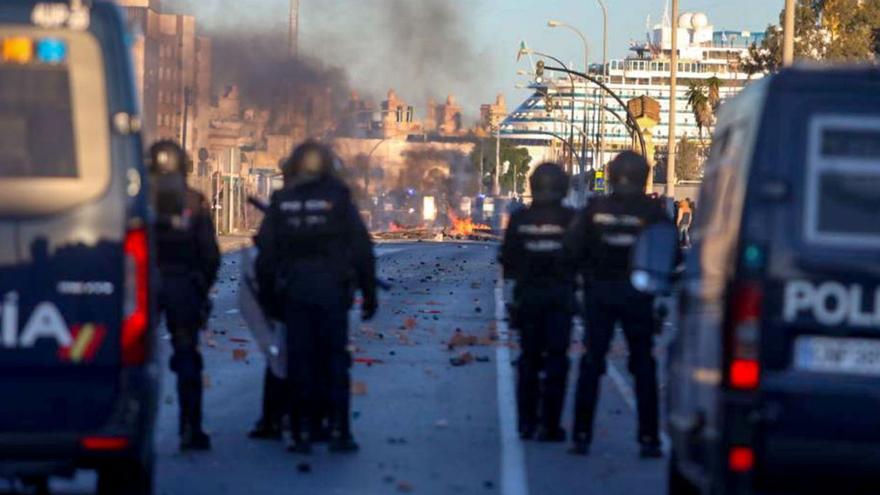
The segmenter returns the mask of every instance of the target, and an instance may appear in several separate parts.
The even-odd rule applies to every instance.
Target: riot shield
[[[286,348],[286,336],[283,324],[266,316],[259,303],[255,264],[257,252],[256,248],[242,249],[241,268],[242,272],[239,281],[239,309],[242,316],[249,328],[258,346],[265,356],[272,373],[277,377],[283,379],[287,377]]]

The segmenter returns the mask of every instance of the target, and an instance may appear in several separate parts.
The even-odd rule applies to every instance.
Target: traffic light
[[[543,82],[543,78],[545,67],[544,61],[540,60],[536,64],[535,75],[536,73],[535,81],[539,84]]]

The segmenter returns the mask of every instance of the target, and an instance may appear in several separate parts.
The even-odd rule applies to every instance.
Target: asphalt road
[[[622,339],[617,340],[610,359],[611,371],[604,380],[592,456],[576,457],[566,454],[567,444],[523,443],[516,438],[513,387],[516,346],[507,342],[507,329],[495,300],[502,294],[497,288],[496,244],[411,243],[379,246],[380,275],[394,284],[392,292],[381,295],[381,310],[375,321],[362,325],[353,312],[351,338],[355,350],[353,428],[362,450],[354,455],[330,455],[323,447],[307,458],[285,452],[282,443],[247,440],[246,433],[258,416],[264,363],[237,311],[238,255],[226,255],[215,297],[215,310],[204,345],[206,365],[205,427],[215,443],[212,453],[179,454],[176,432],[177,406],[171,374],[166,371],[157,439],[159,494],[173,495],[378,494],[413,493],[425,494],[582,495],[647,495],[664,493],[666,461],[642,461],[636,454],[634,406]],[[88,494],[95,477],[85,474],[70,482],[53,482],[53,491],[60,494]],[[477,345],[451,352],[447,345],[456,332],[476,337]],[[474,360],[462,366],[452,366],[449,359],[467,351]],[[566,403],[566,424],[570,424],[571,398]],[[578,357],[579,345],[572,346],[572,359]]]

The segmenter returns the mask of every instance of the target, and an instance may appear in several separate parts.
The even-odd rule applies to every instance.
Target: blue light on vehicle
[[[51,38],[41,39],[37,44],[37,57],[40,62],[48,64],[59,64],[65,62],[67,55],[67,44],[62,40]]]
[[[763,267],[764,261],[764,254],[762,249],[755,245],[748,245],[743,252],[743,257],[746,268],[751,269],[759,269]]]

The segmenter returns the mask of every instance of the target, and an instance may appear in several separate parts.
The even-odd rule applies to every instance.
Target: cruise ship
[[[564,74],[548,72],[538,81],[532,81],[528,86],[536,91],[506,117],[500,128],[501,138],[518,141],[520,145],[528,148],[535,164],[545,160],[558,160],[562,155],[565,141],[573,134],[578,157],[582,148],[581,136],[588,135],[585,161],[589,170],[602,159],[606,162],[620,150],[630,148],[632,142],[628,129],[617,117],[625,118],[626,112],[613,98],[606,96],[603,104],[610,111],[600,112],[603,92],[594,85]],[[716,30],[705,13],[683,13],[679,19],[679,53],[676,132],[678,139],[685,136],[699,140],[699,130],[687,99],[689,82],[717,77],[721,81],[720,96],[722,100],[738,93],[748,82],[762,76],[747,74],[742,61],[752,43],[760,45],[766,34],[762,32]],[[652,130],[653,140],[659,152],[664,154],[668,137],[670,64],[672,29],[669,15],[663,15],[663,21],[648,32],[645,40],[631,43],[631,56],[621,60],[609,60],[606,68],[601,64],[590,66],[591,75],[605,79],[608,86],[625,102],[646,95],[660,103],[660,123]],[[604,115],[604,141],[597,139],[601,126],[598,119]],[[548,113],[545,94],[550,94],[553,110]],[[596,142],[604,142],[599,153],[594,152]],[[708,142],[708,130],[703,130],[704,142]],[[532,67],[539,57],[530,55]],[[588,132],[583,135],[584,121]],[[576,123],[573,130],[570,125],[571,120]],[[551,61],[547,61],[548,66],[557,65]]]

